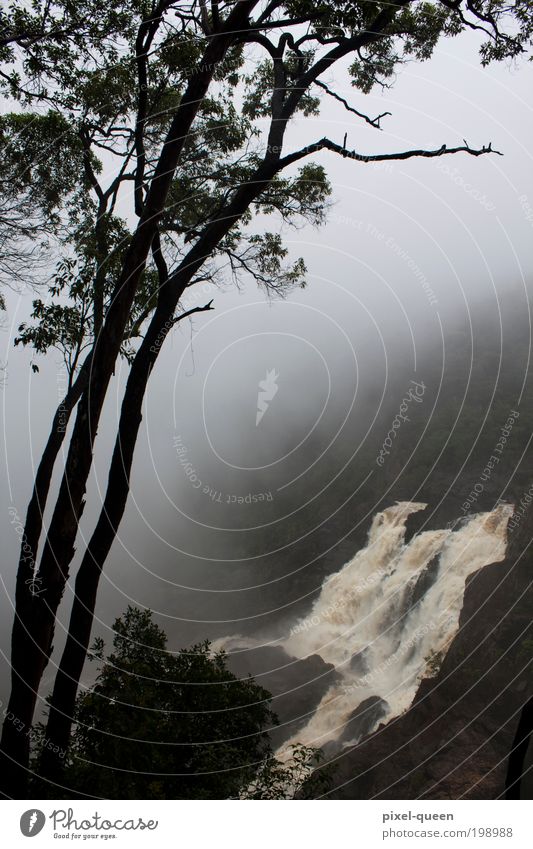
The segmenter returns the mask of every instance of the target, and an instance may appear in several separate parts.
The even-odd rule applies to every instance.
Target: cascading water
[[[474,514],[452,528],[418,533],[405,545],[406,520],[410,514],[425,509],[425,503],[400,502],[374,516],[366,545],[338,572],[326,579],[310,614],[293,625],[288,638],[278,643],[291,656],[302,660],[314,654],[334,665],[337,673],[335,682],[325,694],[308,722],[283,744],[277,754],[283,759],[290,757],[290,744],[297,743],[319,747],[350,745],[376,728],[380,721],[390,719],[410,707],[421,677],[431,671],[431,662],[445,653],[458,628],[466,577],[485,565],[505,558],[507,523],[513,511],[512,505],[501,504],[493,512]],[[217,647],[232,651],[263,646],[264,642],[237,636],[218,641]]]
[[[335,740],[348,744],[372,730],[382,720],[398,715],[410,705],[429,659],[445,652],[457,631],[466,577],[488,563],[505,558],[507,523],[513,511],[512,506],[502,504],[490,513],[475,514],[459,528],[422,532],[405,545],[405,524],[409,514],[426,508],[423,503],[401,502],[376,515],[372,523],[367,546],[356,554],[340,571],[326,580],[309,616],[297,623],[283,645],[288,653],[298,658],[318,654],[336,667],[341,679],[326,693],[309,722],[283,748],[296,741],[316,746]]]

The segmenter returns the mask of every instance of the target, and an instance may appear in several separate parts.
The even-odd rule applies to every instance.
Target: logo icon
[[[270,403],[276,394],[278,390],[277,380],[279,376],[274,369],[266,371],[266,378],[258,383],[259,388],[257,402],[256,427],[258,426],[268,408]]]
[[[23,835],[27,837],[32,837],[37,835],[41,831],[45,824],[46,820],[45,814],[41,811],[37,809],[31,809],[23,813],[20,819],[20,829]]]

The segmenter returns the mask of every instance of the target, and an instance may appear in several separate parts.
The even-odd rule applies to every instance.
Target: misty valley
[[[129,729],[127,760],[136,765],[154,760],[153,747],[133,740],[147,732],[133,678],[112,717],[99,703],[103,694],[115,702],[123,688],[113,668],[160,670],[158,688],[142,697],[165,711],[165,724],[194,744],[207,730],[183,727],[182,710],[193,696],[183,662],[192,651],[201,669],[214,657],[224,682],[213,688],[204,709],[216,709],[216,687],[255,685],[271,699],[263,746],[253,757],[269,755],[279,765],[281,794],[400,798],[414,794],[443,799],[473,787],[473,797],[506,792],[515,711],[527,687],[530,649],[530,561],[526,550],[530,526],[530,420],[529,316],[521,308],[521,292],[510,292],[503,311],[480,300],[472,328],[451,312],[442,346],[421,338],[415,379],[408,337],[396,339],[385,398],[376,392],[377,357],[370,339],[358,358],[360,370],[355,403],[353,377],[334,345],[329,352],[334,398],[324,413],[325,382],[307,374],[305,356],[290,371],[281,327],[249,351],[225,416],[228,389],[204,381],[201,340],[197,340],[195,384],[204,395],[205,431],[198,431],[195,416],[181,416],[179,437],[169,434],[165,420],[149,424],[148,443],[153,467],[142,470],[146,491],[135,489],[135,510],[125,518],[128,547],[110,565],[110,582],[99,605],[95,632],[108,644],[109,611],[143,596],[156,614],[150,619],[130,606],[119,624],[120,650],[106,657],[102,647],[87,668],[78,708],[89,729],[96,722]],[[95,729],[79,735],[79,756],[110,765],[108,793],[113,794],[113,764],[123,763],[125,742],[112,751]],[[264,415],[261,431],[256,425],[257,376],[265,372],[264,363],[276,363],[279,391]],[[94,766],[70,774],[71,786],[86,794],[96,779]],[[192,776],[178,786],[180,794],[221,793],[219,783],[203,790]],[[154,783],[146,777],[131,783],[131,795],[151,795]],[[265,778],[233,793],[262,797]],[[164,648],[179,653],[175,667],[152,657]],[[136,634],[140,644],[132,657],[123,640]],[[170,697],[159,689],[169,675],[176,691]],[[151,491],[151,477],[166,494],[165,503]],[[169,733],[153,725],[150,735]],[[403,744],[407,733],[417,746]],[[161,772],[173,763],[161,760]],[[228,733],[225,720],[217,733]]]

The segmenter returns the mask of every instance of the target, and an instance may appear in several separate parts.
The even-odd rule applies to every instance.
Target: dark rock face
[[[388,708],[388,704],[381,697],[375,696],[371,696],[365,700],[353,710],[338,741],[341,743],[360,739],[368,734],[378,721],[386,715]]]
[[[467,583],[459,630],[436,677],[422,682],[411,708],[401,716],[384,725],[357,745],[330,759],[335,766],[333,798],[432,799],[495,799],[504,797],[508,762],[522,709],[533,693],[530,662],[533,652],[532,605],[533,552],[527,548],[533,533],[533,518],[528,515],[510,535],[507,558],[504,562],[488,565],[470,577]],[[521,786],[521,798],[531,797],[531,780],[525,778]],[[532,742],[524,761],[531,764]]]
[[[350,662],[350,669],[356,673],[362,676],[369,672],[368,664],[366,658],[367,651],[364,649],[356,653],[351,657]]]
[[[281,647],[266,646],[228,654],[228,668],[241,679],[252,673],[257,683],[273,694],[272,707],[279,720],[279,725],[271,731],[272,744],[276,747],[288,739],[300,728],[308,722],[322,698],[338,678],[333,665],[326,663],[319,655],[312,655],[302,660],[292,657]]]
[[[420,574],[413,589],[412,595],[410,599],[410,606],[414,606],[423,599],[424,596],[437,580],[440,567],[440,555],[436,555],[430,562],[426,568]]]

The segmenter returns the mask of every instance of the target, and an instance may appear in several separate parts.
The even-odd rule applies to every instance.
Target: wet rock
[[[338,674],[332,664],[326,663],[319,655],[312,655],[302,660],[292,657],[281,647],[265,646],[228,654],[228,667],[232,673],[241,678],[251,674],[259,684],[273,694],[272,709],[280,722],[271,732],[272,742],[275,748],[289,738],[308,722],[322,698],[328,690],[338,679]]]
[[[388,709],[388,703],[380,697],[376,696],[371,696],[359,704],[352,712],[339,739],[339,742],[355,742],[367,735],[386,714]]]

